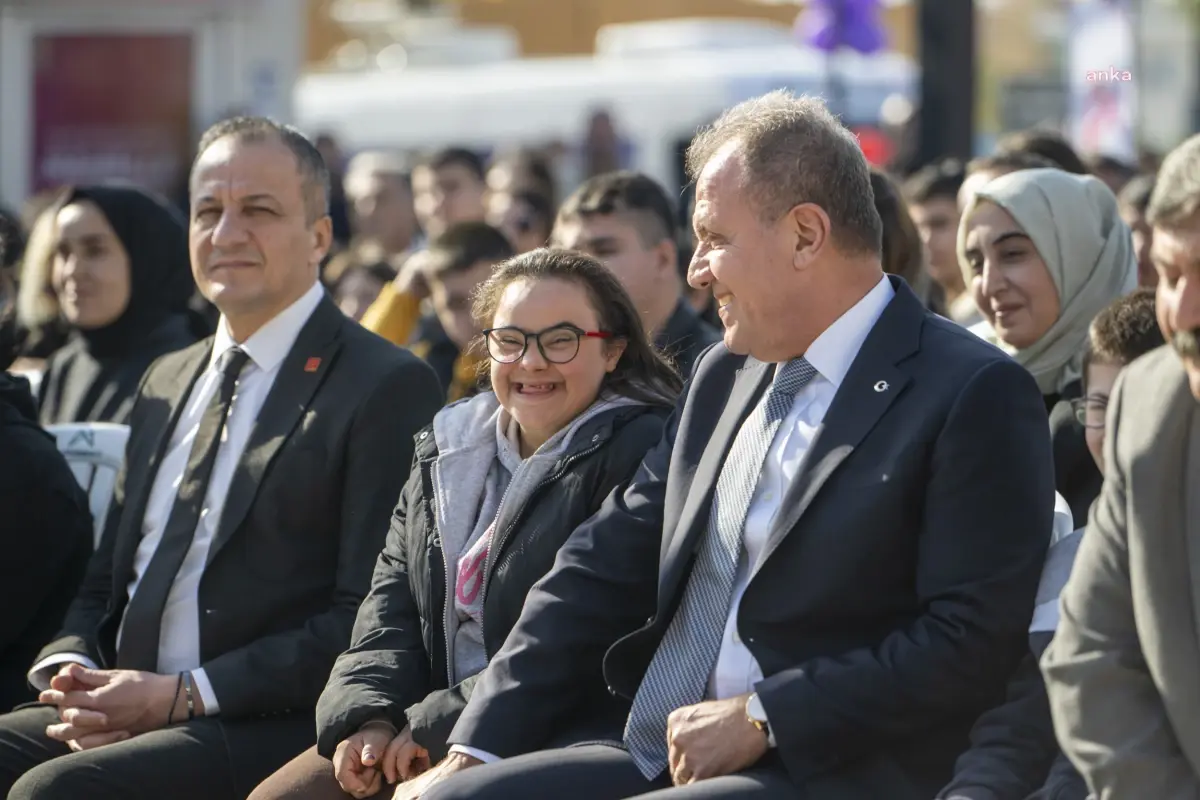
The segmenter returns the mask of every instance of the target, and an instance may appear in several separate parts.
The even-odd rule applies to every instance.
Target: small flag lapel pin
[[[311,357],[306,362],[304,368],[304,372],[313,373],[317,372],[321,364],[321,358],[315,357]]]

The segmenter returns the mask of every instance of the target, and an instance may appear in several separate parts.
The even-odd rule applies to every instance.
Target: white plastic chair
[[[124,461],[126,444],[130,434],[129,426],[109,423],[73,423],[46,426],[46,430],[56,438],[58,449],[64,455],[78,482],[87,494],[94,523],[94,546],[98,547],[113,493],[118,473]]]
[[[43,372],[39,370],[11,370],[10,373],[24,378],[29,382],[31,394],[36,398],[38,397],[40,386],[44,376]]]

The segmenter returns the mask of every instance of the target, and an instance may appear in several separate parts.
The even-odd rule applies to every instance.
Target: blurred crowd
[[[1200,638],[1193,611],[1200,561],[1200,136],[1182,144],[1158,167],[1079,153],[1056,131],[1019,131],[969,163],[947,158],[901,177],[871,166],[821,102],[776,92],[733,108],[691,142],[684,196],[600,156],[565,198],[550,155],[529,149],[483,157],[462,146],[421,155],[372,149],[345,158],[337,142],[250,117],[221,122],[199,143],[185,212],[132,184],[64,187],[0,217],[0,499],[5,519],[0,597],[0,790],[13,800],[77,797],[283,798],[750,797],[1072,800],[1200,797]],[[44,429],[83,422],[126,426],[124,463],[102,520]]]

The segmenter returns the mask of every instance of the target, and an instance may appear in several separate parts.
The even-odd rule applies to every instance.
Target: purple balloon
[[[880,0],[812,0],[798,20],[799,33],[805,42],[822,51],[832,52],[845,46],[863,54],[871,54],[883,48],[886,43],[886,33],[879,19]]]

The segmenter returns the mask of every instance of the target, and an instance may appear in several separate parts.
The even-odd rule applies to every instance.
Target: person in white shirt
[[[265,119],[239,117],[216,125],[202,138],[191,178],[190,248],[193,274],[202,293],[223,312],[216,336],[156,361],[143,380],[130,416],[131,436],[103,536],[58,637],[44,648],[29,674],[43,704],[0,716],[0,792],[15,800],[160,797],[239,800],[297,750],[313,743],[312,712],[337,653],[345,646],[412,455],[412,435],[431,420],[441,401],[436,378],[424,363],[345,319],[317,282],[317,270],[329,246],[328,174],[318,152],[300,133]]]
[[[702,355],[660,443],[648,453],[632,483],[571,535],[550,574],[530,592],[522,617],[479,681],[449,740],[452,753],[441,764],[398,790],[396,797],[443,800],[781,797],[928,800],[946,782],[973,720],[995,700],[1020,656],[1051,528],[1055,499],[1052,457],[1043,404],[1032,377],[1003,353],[925,308],[902,280],[881,271],[881,220],[873,205],[867,164],[854,138],[819,101],[775,92],[734,107],[692,143],[687,161],[698,186],[694,223],[698,241],[688,282],[713,291],[724,326],[724,342]],[[631,703],[627,721],[606,743],[546,750],[567,739],[587,678],[602,670],[611,692]]]

